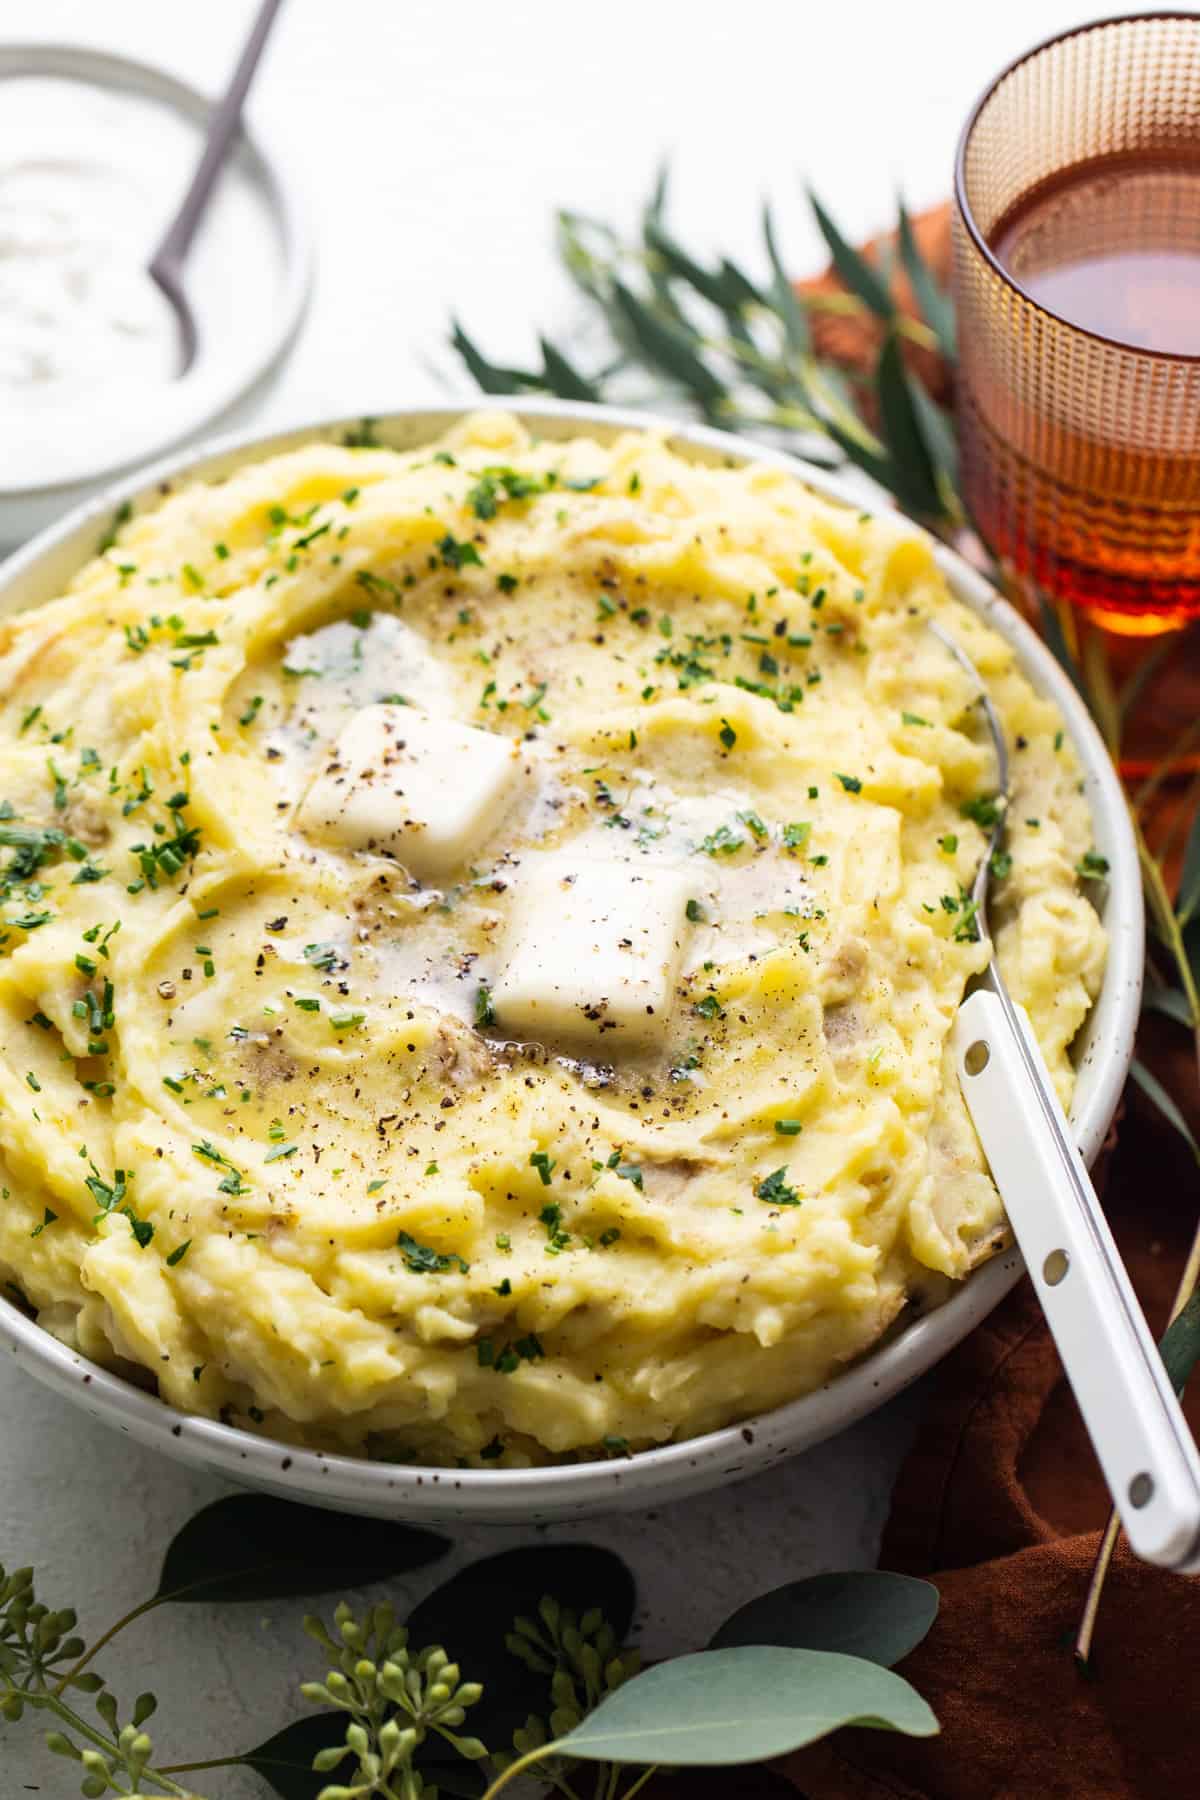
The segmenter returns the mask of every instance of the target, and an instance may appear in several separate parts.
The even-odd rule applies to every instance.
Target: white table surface
[[[1027,0],[990,8],[955,0],[737,0],[610,0],[598,7],[520,0],[501,6],[479,0],[289,0],[261,71],[251,111],[286,148],[308,195],[320,253],[316,291],[302,340],[260,416],[268,424],[443,396],[445,323],[452,307],[497,360],[532,356],[534,327],[558,327],[571,305],[551,250],[550,211],[559,203],[614,219],[632,219],[665,152],[674,165],[674,220],[684,240],[758,263],[758,201],[773,199],[785,254],[801,273],[822,259],[798,192],[808,177],[851,235],[888,222],[897,186],[916,209],[946,193],[956,133],[970,101],[992,72],[1036,38],[1110,8]],[[554,1530],[621,1548],[641,1582],[643,1641],[652,1655],[692,1649],[744,1598],[807,1572],[873,1562],[892,1480],[923,1398],[919,1390],[831,1443],[744,1485],[652,1514]],[[158,1556],[175,1527],[222,1486],[143,1452],[0,1364],[0,1563],[37,1565],[44,1600],[78,1606],[85,1631],[96,1632],[154,1587]],[[151,1679],[161,1701],[159,1748],[165,1762],[246,1749],[296,1712],[296,1682],[316,1672],[297,1604],[166,1610],[137,1626],[102,1660],[117,1692],[129,1698]],[[0,39],[85,40],[157,60],[211,89],[222,81],[252,10],[250,0],[0,0]],[[59,1800],[78,1791],[72,1768],[42,1750],[35,1728],[0,1725],[0,1800],[31,1792]],[[457,1562],[524,1539],[520,1533],[455,1530]],[[217,1800],[262,1793],[251,1776],[220,1774],[203,1790]],[[400,1589],[414,1599],[446,1574],[445,1567]]]

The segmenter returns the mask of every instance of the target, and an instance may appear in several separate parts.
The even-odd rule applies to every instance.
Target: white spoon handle
[[[1116,1247],[1085,1165],[1074,1142],[1024,1013],[985,987],[967,997],[957,1015],[952,1042],[962,1091],[1131,1547],[1143,1560],[1181,1571],[1200,1570],[1200,1457]]]

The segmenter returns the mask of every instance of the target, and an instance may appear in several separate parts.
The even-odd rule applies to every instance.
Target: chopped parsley
[[[241,1171],[220,1151],[209,1140],[205,1139],[198,1144],[192,1144],[193,1154],[202,1160],[209,1162],[222,1171],[222,1178],[218,1184],[218,1191],[236,1196],[249,1191]]]
[[[482,566],[482,560],[476,547],[469,542],[458,540],[448,531],[437,545],[443,564],[457,571],[467,565]]]
[[[150,842],[131,845],[131,851],[142,872],[143,882],[153,889],[158,889],[160,877],[170,878],[178,874],[200,852],[200,833],[198,827],[188,824],[182,815],[190,803],[190,796],[181,792],[171,796],[166,803],[173,835],[167,837],[165,825],[157,824],[154,828],[155,836]]]
[[[545,1227],[547,1235],[546,1252],[555,1256],[571,1246],[571,1236],[562,1227],[562,1210],[560,1204],[552,1202],[543,1207],[539,1215],[539,1222]]]
[[[800,1197],[794,1188],[790,1186],[787,1180],[788,1170],[784,1167],[780,1167],[759,1181],[754,1190],[756,1197],[769,1204],[788,1207],[801,1205]]]
[[[983,830],[991,830],[1000,820],[1004,807],[1003,799],[999,796],[984,796],[980,795],[966,802],[960,808],[961,816],[971,820]]]
[[[335,1033],[343,1033],[356,1028],[365,1021],[366,1015],[364,1011],[344,1011],[329,1014],[329,1022]]]
[[[861,779],[855,776],[835,771],[835,777],[846,792],[855,794],[860,793],[863,785]]]
[[[620,1151],[613,1151],[608,1159],[606,1167],[611,1170],[620,1178],[628,1181],[639,1190],[644,1190],[644,1183],[642,1170],[638,1165],[622,1161]]]
[[[402,1252],[405,1265],[412,1273],[439,1274],[456,1267],[464,1274],[469,1272],[469,1264],[457,1253],[441,1253],[426,1245],[420,1243],[406,1231],[400,1231],[396,1243]]]
[[[1079,878],[1085,880],[1102,880],[1108,875],[1110,866],[1108,860],[1094,849],[1089,849],[1076,866],[1076,873]]]
[[[701,851],[711,856],[734,854],[743,845],[745,840],[728,826],[723,825],[702,840],[699,847]]]
[[[478,1365],[482,1368],[489,1368],[498,1374],[506,1375],[515,1372],[522,1360],[535,1361],[544,1357],[545,1352],[536,1334],[530,1333],[526,1337],[507,1343],[499,1351],[492,1337],[485,1337],[477,1340],[476,1351]]]
[[[553,473],[544,478],[523,473],[509,466],[490,466],[481,471],[479,478],[467,494],[467,504],[478,519],[485,521],[494,519],[499,505],[505,502],[528,499],[544,493],[557,484]]]
[[[311,966],[324,972],[330,972],[339,966],[341,956],[336,946],[330,943],[312,943],[304,946],[303,953],[304,958]]]

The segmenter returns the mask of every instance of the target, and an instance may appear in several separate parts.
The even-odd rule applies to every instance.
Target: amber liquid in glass
[[[1200,159],[1168,161],[1124,157],[1108,159],[1098,167],[1075,169],[1024,198],[994,229],[991,246],[1001,263],[1037,303],[1073,324],[1126,345],[1168,355],[1200,356]]]
[[[1153,354],[1200,359],[1200,156],[1125,153],[1079,165],[1022,196],[989,233],[989,246],[1006,271],[1037,305],[1091,334]],[[1173,453],[1152,441],[1141,446],[1063,432],[1049,416],[1042,422],[1051,465],[1044,492],[1022,496],[1021,511],[1041,514],[1037,532],[1011,530],[1012,494],[977,489],[973,497],[984,537],[1050,590],[1086,608],[1111,628],[1140,634],[1200,614],[1200,453]],[[1096,469],[1096,480],[1076,483],[1081,464]],[[1066,479],[1055,483],[1055,461]]]

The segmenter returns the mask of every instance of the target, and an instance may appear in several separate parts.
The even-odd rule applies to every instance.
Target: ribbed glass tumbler
[[[1172,268],[1200,280],[1200,15],[1160,14],[1101,21],[1050,40],[1011,65],[979,100],[961,136],[956,170],[955,287],[960,349],[959,406],[963,489],[974,520],[991,549],[1019,577],[1088,611],[1110,629],[1134,633],[1161,631],[1200,615],[1200,319],[1168,317],[1186,304],[1186,284],[1170,278]],[[1029,270],[1056,260],[1068,280],[1053,293],[1071,297],[1070,279],[1099,283],[1082,309],[1038,290]],[[1134,281],[1124,314],[1105,310],[1117,293],[1105,291],[1106,268]],[[1086,315],[1082,325],[1054,307]]]

